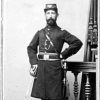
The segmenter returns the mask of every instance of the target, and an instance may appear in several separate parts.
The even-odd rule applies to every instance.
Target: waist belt
[[[38,54],[38,59],[41,60],[48,60],[49,61],[60,60],[60,58],[58,54],[56,53],[42,53]]]

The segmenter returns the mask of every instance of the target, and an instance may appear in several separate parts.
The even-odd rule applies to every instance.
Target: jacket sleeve
[[[68,43],[69,47],[68,48],[64,48],[66,49],[61,53],[64,60],[65,59],[69,57],[78,52],[82,45],[83,44],[80,39],[79,39],[75,36],[64,30],[64,33],[63,38],[64,42]]]
[[[39,30],[35,35],[27,48],[28,55],[29,57],[29,61],[31,65],[34,65],[38,63],[37,54],[37,49],[39,42]]]

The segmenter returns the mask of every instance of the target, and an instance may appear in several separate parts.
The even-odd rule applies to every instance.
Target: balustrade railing
[[[86,81],[84,90],[85,90],[84,94],[85,98],[84,100],[90,100],[91,92],[92,87],[91,86],[89,79],[90,76],[89,73],[95,73],[96,71],[96,62],[68,62],[67,61],[68,71],[72,71],[72,73],[73,73],[75,77],[73,90],[74,92],[73,91],[75,99],[73,100],[78,100],[79,91],[79,87],[77,86],[79,86],[77,77],[80,72],[84,72],[86,76]]]

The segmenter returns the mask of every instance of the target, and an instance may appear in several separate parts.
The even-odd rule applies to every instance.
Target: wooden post
[[[89,73],[84,73],[86,74],[86,78],[85,91],[85,100],[90,100],[91,90],[91,88],[89,80]]]
[[[79,100],[78,99],[79,88],[78,85],[79,87],[77,77],[78,76],[78,72],[73,72],[75,77],[74,86],[73,84],[74,88],[74,92],[75,100]]]

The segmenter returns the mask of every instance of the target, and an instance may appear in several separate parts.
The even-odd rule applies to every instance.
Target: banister
[[[67,61],[66,63],[68,67],[68,69],[66,70],[71,71],[84,72],[96,72],[96,62],[77,62],[73,61],[75,62],[69,61],[71,62]]]
[[[85,87],[84,88],[85,90],[84,93],[85,91],[84,95],[86,99],[86,100],[90,100],[89,97],[90,99],[91,91],[91,86],[89,80],[89,73],[95,73],[96,71],[96,62],[80,62],[70,61],[66,61],[66,67],[68,68],[67,71],[71,71],[74,75],[75,77],[74,86],[73,93],[74,91],[75,100],[78,100],[78,91],[79,93],[78,89],[79,90],[77,77],[80,72],[84,72],[84,73],[86,76],[86,80]]]

